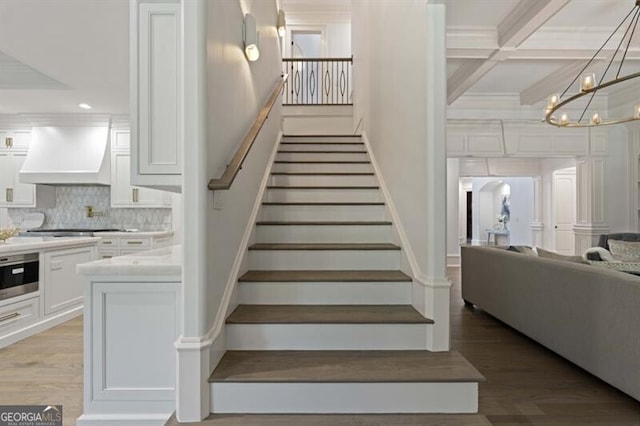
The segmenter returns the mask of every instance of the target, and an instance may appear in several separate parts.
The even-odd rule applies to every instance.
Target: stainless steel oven
[[[6,256],[0,255],[0,300],[2,300],[28,293],[37,291],[39,284],[39,253],[30,253],[28,254],[14,255]]]

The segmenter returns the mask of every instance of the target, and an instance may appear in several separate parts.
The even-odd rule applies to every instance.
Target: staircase
[[[477,412],[478,382],[484,378],[456,351],[434,353],[426,350],[427,339],[434,321],[423,316],[412,307],[412,278],[400,271],[402,249],[394,240],[393,223],[389,221],[381,191],[363,142],[359,136],[286,136],[280,145],[255,229],[255,242],[248,250],[249,271],[239,278],[237,293],[239,304],[226,320],[227,351],[210,378],[212,412],[219,413],[471,413]]]

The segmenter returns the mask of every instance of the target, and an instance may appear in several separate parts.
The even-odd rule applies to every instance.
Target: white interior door
[[[555,245],[555,251],[562,254],[573,255],[575,252],[575,237],[573,228],[576,218],[576,178],[575,167],[554,172],[553,177],[553,209]]]

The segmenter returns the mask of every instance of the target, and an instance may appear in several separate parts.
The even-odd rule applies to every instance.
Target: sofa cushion
[[[632,242],[617,240],[613,240],[609,239],[608,243],[611,253],[615,260],[626,262],[640,262],[640,242]]]
[[[569,261],[570,262],[586,264],[587,262],[580,256],[569,256],[560,254],[537,247],[536,251],[539,257],[557,260]]]

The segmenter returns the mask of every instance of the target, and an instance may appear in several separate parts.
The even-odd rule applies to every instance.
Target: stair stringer
[[[237,291],[238,279],[243,273],[247,271],[248,255],[248,248],[253,242],[255,238],[255,223],[257,219],[265,192],[270,179],[275,158],[283,138],[283,134],[280,130],[276,139],[273,149],[271,153],[250,215],[230,273],[227,279],[221,303],[214,322],[212,326],[203,340],[211,343],[217,349],[210,351],[209,368],[208,377],[215,368],[226,350],[225,322],[230,313],[238,306],[237,297]]]
[[[431,351],[448,351],[450,347],[449,307],[451,282],[447,279],[441,280],[435,280],[428,277],[420,268],[389,191],[371,145],[368,135],[363,130],[361,138],[364,143],[376,177],[378,181],[382,199],[385,204],[386,213],[393,223],[392,230],[394,240],[403,248],[400,252],[401,260],[401,270],[413,278],[412,289],[412,304],[423,316],[433,319],[435,324],[428,328],[427,349]]]

